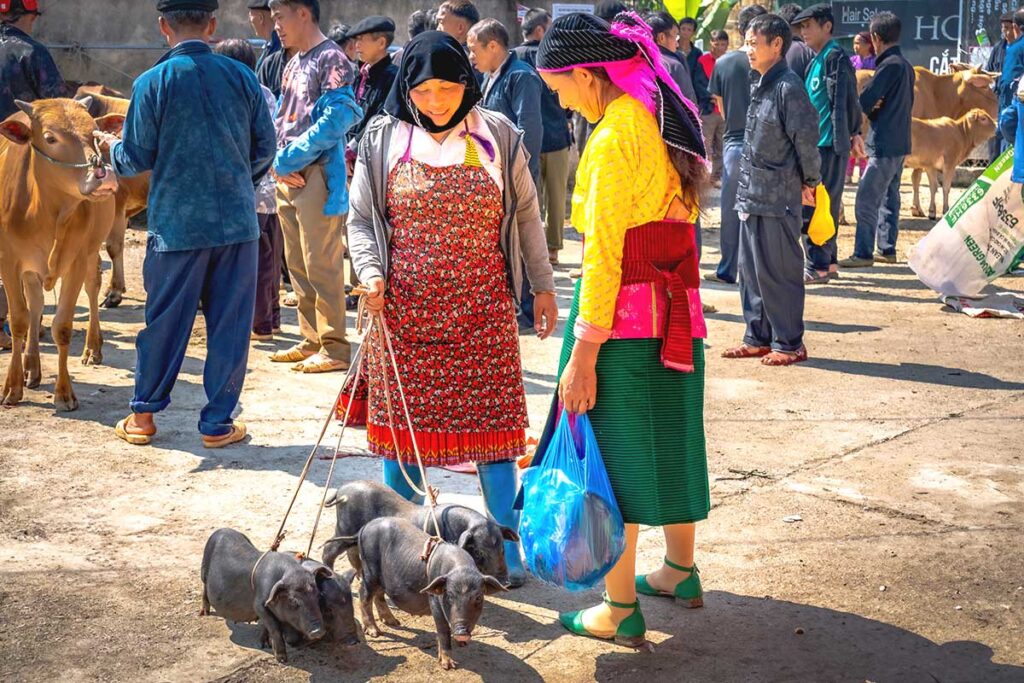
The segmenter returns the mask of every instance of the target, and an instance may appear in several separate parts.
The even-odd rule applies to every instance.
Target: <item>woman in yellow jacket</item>
[[[698,290],[699,282],[694,226],[700,194],[708,182],[707,161],[696,107],[684,98],[663,67],[649,27],[634,13],[621,13],[610,25],[592,15],[572,14],[555,20],[540,46],[536,63],[544,81],[559,95],[562,104],[597,124],[581,159],[573,199],[572,224],[585,235],[582,275],[567,325],[561,361],[558,394],[561,404],[552,411],[536,462],[541,461],[559,409],[589,414],[626,527],[627,546],[624,555],[607,576],[605,602],[591,609],[562,615],[561,622],[572,632],[639,647],[646,638],[636,593],[674,597],[695,608],[702,604],[702,591],[694,557],[694,523],[706,518],[710,507],[703,422],[703,342],[706,332]],[[664,564],[650,575],[634,576],[639,524],[664,527],[667,549]]]

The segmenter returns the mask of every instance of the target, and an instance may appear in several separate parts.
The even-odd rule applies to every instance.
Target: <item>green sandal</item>
[[[672,562],[667,557],[663,560],[667,566],[676,570],[691,573],[688,577],[676,585],[672,593],[658,590],[652,587],[644,575],[636,576],[635,583],[637,592],[643,595],[671,597],[691,608],[698,608],[703,607],[703,590],[701,585],[699,569],[696,564],[692,567],[685,567]]]
[[[604,640],[612,640],[617,644],[633,648],[640,648],[645,646],[647,642],[645,635],[646,629],[644,618],[639,608],[639,602],[629,603],[612,602],[605,593],[603,597],[604,603],[612,607],[622,609],[633,609],[632,613],[619,624],[615,634],[607,637],[594,635],[587,630],[583,624],[582,618],[583,610],[574,612],[560,613],[559,618],[562,625],[571,632],[578,635]]]

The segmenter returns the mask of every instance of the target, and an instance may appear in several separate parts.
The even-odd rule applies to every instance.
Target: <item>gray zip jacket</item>
[[[475,111],[487,125],[498,146],[504,165],[504,218],[501,226],[499,246],[504,258],[507,283],[514,301],[519,304],[523,281],[523,269],[519,263],[525,263],[526,274],[533,292],[555,292],[553,270],[549,261],[545,231],[541,220],[536,188],[530,172],[521,132],[503,115],[476,107]],[[388,114],[380,114],[369,123],[360,142],[357,162],[350,189],[350,210],[348,218],[348,245],[354,269],[361,283],[375,276],[387,279],[390,267],[389,245],[393,229],[386,219],[387,162],[392,136],[400,124],[398,119]]]

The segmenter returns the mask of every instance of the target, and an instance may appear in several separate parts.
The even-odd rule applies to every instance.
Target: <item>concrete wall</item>
[[[127,92],[133,79],[157,60],[166,48],[158,31],[154,0],[77,0],[71,1],[43,0],[44,16],[37,22],[36,37],[50,47],[64,76],[68,80],[97,81]],[[411,11],[437,6],[428,0],[321,0],[323,26],[325,30],[332,24],[340,21],[351,24],[370,14],[381,14],[393,17],[398,25],[398,42],[406,39],[406,20]],[[220,0],[218,37],[251,37],[245,0]],[[482,16],[498,18],[511,28],[515,26],[515,0],[475,0]]]

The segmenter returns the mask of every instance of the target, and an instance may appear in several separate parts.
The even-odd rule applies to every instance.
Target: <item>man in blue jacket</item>
[[[151,171],[147,249],[143,272],[146,293],[146,326],[136,338],[137,356],[132,414],[117,424],[116,435],[132,444],[148,444],[156,432],[152,415],[165,409],[187,349],[197,308],[201,305],[207,328],[207,356],[203,375],[208,404],[202,409],[198,426],[204,446],[215,449],[242,440],[246,432],[244,424],[231,420],[244,382],[255,301],[259,228],[256,214],[254,184],[268,171],[274,154],[274,128],[264,97],[254,74],[239,63],[211,52],[207,42],[216,31],[217,0],[158,0],[159,27],[172,49],[135,82],[121,141],[96,133],[109,148],[115,173],[127,177]]]
[[[529,156],[529,166],[536,185],[540,186],[540,163],[543,135],[543,125],[541,113],[541,96],[544,86],[536,70],[509,50],[510,39],[507,29],[496,19],[484,19],[471,28],[467,38],[467,43],[474,66],[484,74],[482,107],[503,114],[523,132],[523,141]]]
[[[1005,53],[1001,76],[998,84],[997,91],[1000,113],[1013,104],[1018,82],[1024,74],[1024,40],[1019,39],[1007,46]],[[1012,20],[1017,34],[1024,30],[1024,9],[1019,9],[1013,15]],[[1013,145],[1013,139],[1003,139],[1000,152]]]
[[[284,70],[276,123],[279,150],[272,167],[278,178],[278,210],[284,238],[286,259],[292,285],[297,297],[301,343],[271,355],[272,362],[290,362],[295,372],[316,373],[347,370],[350,360],[350,345],[346,337],[345,260],[345,223],[349,207],[345,147],[348,131],[363,117],[353,91],[354,68],[338,44],[324,35],[319,27],[320,9],[318,0],[271,0],[270,7],[284,48],[297,50]]]
[[[544,130],[541,112],[541,95],[546,87],[534,68],[509,51],[510,38],[506,28],[496,19],[483,19],[470,29],[467,39],[471,61],[484,75],[482,107],[503,114],[523,132],[523,144],[529,156],[529,169],[539,193],[541,185],[541,158]],[[518,318],[521,333],[529,333],[534,330],[533,295],[528,285],[524,284]]]
[[[911,151],[911,114],[913,105],[915,76],[913,68],[900,52],[901,21],[892,12],[880,12],[872,18],[869,29],[878,58],[874,76],[860,95],[860,104],[871,123],[866,145],[869,159],[857,192],[855,211],[857,225],[853,255],[838,264],[845,268],[869,267],[877,260],[889,263],[895,263],[901,198],[900,185],[905,158]],[[877,254],[872,253],[877,242]]]

